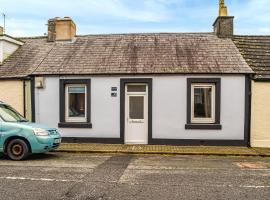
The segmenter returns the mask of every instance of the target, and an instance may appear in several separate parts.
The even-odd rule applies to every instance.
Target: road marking
[[[270,185],[265,186],[261,185],[256,186],[254,185],[234,185],[228,184],[230,185],[223,184],[225,185],[220,185],[216,184],[216,185],[211,184],[207,185],[206,184],[202,185],[201,184],[197,185],[196,184],[192,186],[199,187],[211,187],[215,188],[213,187],[221,188],[219,187],[234,188],[238,188],[236,187],[243,188],[253,188],[257,189],[264,188],[270,188]],[[140,183],[130,182],[129,181],[131,180],[123,180],[118,183],[122,184],[139,185],[140,185]],[[191,185],[189,184],[168,184],[171,186],[184,186],[188,187]],[[162,184],[148,183],[144,183],[144,185],[160,185]]]
[[[257,185],[242,185],[236,186],[238,185],[233,185],[229,184],[231,185],[207,185],[210,187],[229,187],[236,188],[234,187],[247,188],[256,188],[254,189],[263,188],[270,188],[270,186],[265,186],[261,185],[255,186]]]
[[[240,187],[247,188],[270,188],[270,186],[242,186]]]
[[[255,162],[238,162],[240,163],[235,163],[239,168],[244,169],[267,169],[267,166],[266,168],[265,163]]]
[[[41,178],[35,178],[19,177],[0,177],[0,179],[17,180],[24,180],[39,181],[56,182],[84,182],[81,180],[73,180],[57,179]],[[265,186],[261,185],[257,186],[253,185],[247,185],[241,186],[241,185],[238,187],[242,188],[256,188],[254,189],[263,188],[270,188],[270,186]],[[209,185],[207,186],[214,187],[237,187],[236,185]],[[119,181],[122,182],[124,181]]]
[[[77,180],[73,180],[57,179],[41,178],[36,178],[20,177],[0,177],[0,179],[16,180],[25,180],[36,181],[40,181],[55,182],[81,182],[83,181]]]

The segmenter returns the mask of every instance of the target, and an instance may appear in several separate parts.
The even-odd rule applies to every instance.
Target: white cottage
[[[6,73],[1,76],[18,77],[32,77],[32,117],[36,122],[59,128],[64,140],[68,142],[88,142],[138,144],[210,145],[249,145],[249,139],[250,85],[249,76],[253,72],[241,55],[232,40],[233,32],[233,17],[219,16],[214,25],[215,31],[211,33],[165,33],[131,34],[87,35],[80,36],[76,35],[76,26],[70,18],[55,18],[48,21],[48,37],[21,38],[25,43],[16,53],[7,60],[3,66]]]

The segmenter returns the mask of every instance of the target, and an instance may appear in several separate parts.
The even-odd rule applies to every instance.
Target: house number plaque
[[[117,87],[111,87],[111,97],[117,97]]]

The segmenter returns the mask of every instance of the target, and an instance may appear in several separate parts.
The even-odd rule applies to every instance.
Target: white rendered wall
[[[172,139],[225,139],[244,140],[244,124],[245,102],[245,77],[225,76],[221,77],[221,103],[220,114],[221,112],[220,121],[222,126],[222,130],[185,130],[186,118],[187,84],[186,77],[169,76],[171,77],[155,77],[153,84],[153,138]],[[196,76],[190,76],[187,78],[194,77]]]
[[[119,79],[113,78],[108,78],[103,77],[99,78],[91,78],[91,115],[92,129],[84,128],[80,129],[66,128],[59,129],[63,137],[103,137],[120,138],[120,107],[119,92],[116,98],[111,97],[111,87],[114,86],[119,88]],[[50,78],[46,77],[45,80],[45,89],[36,89],[36,121],[40,123],[48,125],[52,127],[57,127],[59,120],[59,78]]]
[[[187,76],[175,75],[173,76],[139,76],[142,78],[153,78],[153,138],[172,139],[209,139],[232,140],[244,140],[244,124],[245,102],[245,76]],[[112,76],[105,77],[99,76],[80,78],[91,78],[91,121],[93,126],[91,129],[65,128],[60,129],[63,137],[79,137],[120,138],[120,78],[139,78],[136,76],[122,76],[124,77]],[[187,79],[192,77],[221,77],[221,114],[220,118],[222,127],[222,130],[185,130],[186,118],[186,107]],[[59,121],[59,77],[45,77],[45,89],[36,89],[36,121],[56,128]],[[118,93],[117,97],[111,97],[111,87],[118,87]]]
[[[3,40],[0,40],[0,63],[1,63],[13,53],[19,48],[19,45],[17,44],[15,44],[11,42]]]

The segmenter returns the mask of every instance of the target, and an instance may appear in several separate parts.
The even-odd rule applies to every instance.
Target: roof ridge
[[[212,32],[142,32],[138,33],[134,32],[135,33],[131,32],[132,33],[102,33],[84,34],[80,34],[76,35],[76,37],[80,37],[95,36],[101,36],[118,35],[145,35],[154,34],[152,35],[159,34],[178,34],[184,35],[193,34],[199,34],[203,35],[205,34],[210,35],[214,35],[214,33]],[[15,37],[13,38],[22,39],[40,39],[47,38],[47,36],[26,36],[24,37]]]
[[[15,37],[18,39],[43,39],[48,37],[46,36],[31,36],[27,37],[28,36],[24,37]]]
[[[76,37],[80,37],[95,36],[101,36],[118,35],[159,35],[174,34],[189,35],[194,34],[199,35],[199,34],[203,35],[205,34],[210,35],[214,35],[214,33],[212,32],[143,32],[139,33],[109,33],[93,34],[82,34],[76,35]]]
[[[233,38],[238,37],[270,37],[270,35],[234,35]]]

